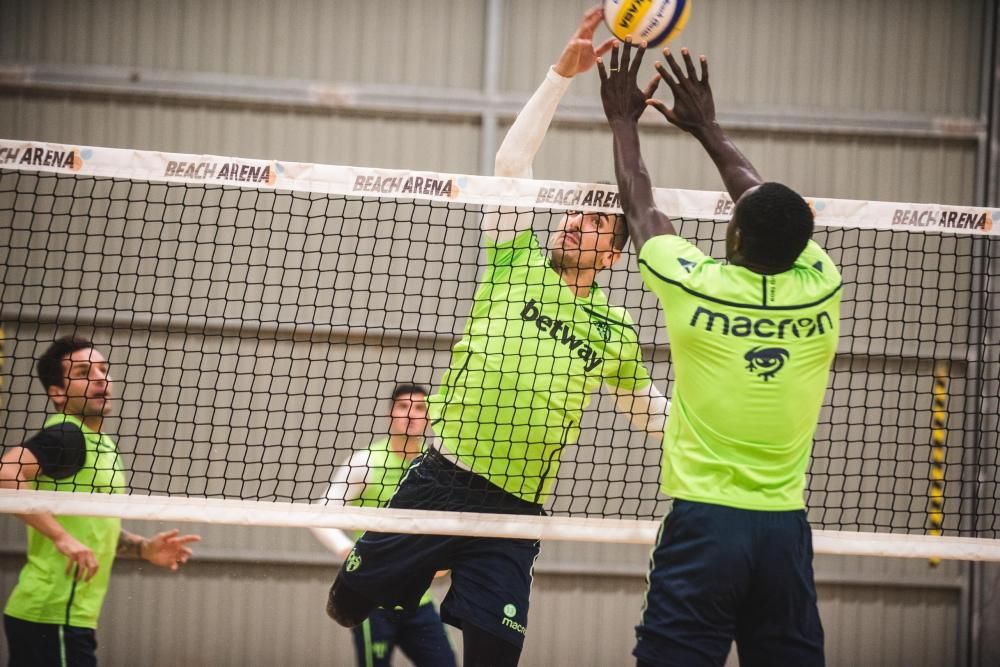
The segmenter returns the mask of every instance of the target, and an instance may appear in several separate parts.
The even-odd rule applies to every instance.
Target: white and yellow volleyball
[[[655,47],[676,37],[684,27],[690,14],[691,0],[604,0],[604,18],[612,34],[621,41],[631,35],[635,44],[645,40],[648,47]]]

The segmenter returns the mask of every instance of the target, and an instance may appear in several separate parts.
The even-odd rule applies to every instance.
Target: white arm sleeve
[[[657,436],[662,439],[666,420],[670,407],[670,401],[651,383],[643,389],[627,390],[608,385],[609,389],[616,395],[616,406],[619,412],[629,415],[631,422],[636,428]]]
[[[354,500],[360,496],[364,488],[368,469],[369,450],[362,450],[354,453],[346,466],[341,466],[335,473],[326,496],[326,502],[341,505]],[[309,528],[317,540],[338,557],[353,546],[353,540],[346,535],[342,530],[333,528]]]
[[[531,179],[532,175],[532,162],[543,140],[560,101],[572,79],[563,77],[550,68],[545,79],[523,108],[508,131],[495,157],[494,176]],[[482,222],[482,231],[496,243],[502,243],[510,240],[520,232],[530,228],[533,216],[529,213],[517,214],[513,208],[486,209]]]

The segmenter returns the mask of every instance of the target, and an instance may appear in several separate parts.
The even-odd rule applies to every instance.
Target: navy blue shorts
[[[437,535],[382,533],[368,531],[360,537],[338,576],[342,584],[382,607],[415,609],[437,571],[451,570],[451,587],[441,606],[441,619],[460,629],[467,623],[521,648],[525,636],[533,565],[539,551],[539,541],[501,538],[462,537]],[[434,450],[428,450],[414,461],[389,504],[392,508],[530,515],[544,515],[542,507],[508,493],[476,474],[460,469]]]
[[[352,629],[359,667],[391,667],[394,649],[397,645],[416,667],[455,667],[456,661],[454,653],[436,609],[432,603],[425,603],[413,611],[382,609],[375,609],[364,623]]]
[[[50,667],[54,665],[70,665],[74,667],[96,667],[97,663],[96,653],[97,647],[95,630],[88,628],[33,622],[15,618],[5,614],[3,620],[8,644],[10,665],[20,667]]]
[[[633,653],[643,664],[680,667],[723,666],[732,643],[735,639],[741,667],[772,665],[820,666],[824,664],[823,631],[818,612],[812,564],[813,556],[811,533],[804,511],[771,512],[744,510],[678,499],[662,524],[660,536],[652,555],[648,589],[640,626],[636,627],[637,643]]]

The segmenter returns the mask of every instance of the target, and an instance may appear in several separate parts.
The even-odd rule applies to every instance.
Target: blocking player
[[[179,535],[176,529],[147,538],[122,530],[119,518],[64,516],[40,513],[18,515],[28,526],[27,560],[4,610],[4,624],[12,665],[96,665],[96,627],[115,557],[140,558],[175,572],[193,553],[188,545],[201,539],[195,535]],[[0,460],[0,487],[115,494],[127,492],[125,473],[113,438],[103,431],[104,418],[112,411],[114,393],[107,359],[87,340],[67,336],[56,341],[37,359],[37,374],[54,409],[41,431],[22,444],[8,448]]]
[[[427,424],[427,391],[422,387],[411,384],[400,384],[393,390],[388,437],[377,440],[366,449],[355,453],[347,465],[339,468],[326,495],[329,501],[350,503],[359,506],[382,507],[388,503],[411,462],[422,452]],[[353,627],[352,631],[359,667],[388,667],[397,644],[416,667],[452,667],[456,664],[454,654],[430,592],[426,590],[415,610],[376,608],[362,624]],[[343,561],[347,559],[355,542],[338,529],[313,528],[312,532],[319,541]]]
[[[549,241],[547,258],[531,229],[532,215],[496,210],[484,216],[482,226],[487,265],[461,339],[453,348],[450,366],[429,405],[433,434],[427,451],[413,463],[389,507],[541,515],[556,475],[562,450],[578,440],[580,418],[594,391],[604,384],[617,393],[620,407],[642,428],[661,436],[667,402],[652,384],[644,368],[634,324],[625,309],[610,305],[594,277],[619,261],[628,233],[620,215],[571,213],[563,217]],[[443,620],[463,630],[464,665],[517,665],[527,628],[531,569],[539,548],[537,541],[377,533],[364,533],[331,589],[327,612],[345,627],[361,623],[374,607],[399,604],[412,609],[438,569],[451,569],[452,585],[440,608]],[[531,163],[571,77],[591,69],[598,55],[610,48],[611,39],[595,48],[592,37],[603,16],[599,6],[586,12],[577,31],[510,129],[496,156],[496,175],[531,177]]]
[[[664,51],[669,70],[658,62],[656,70],[673,94],[673,108],[651,97],[658,80],[640,91],[636,79],[644,48],[631,60],[631,45],[613,48],[608,71],[599,61],[602,101],[613,135],[614,159],[622,203],[645,283],[658,297],[665,316],[676,377],[663,447],[661,489],[675,500],[652,556],[648,590],[634,653],[640,665],[680,666],[723,665],[735,638],[741,665],[823,665],[823,632],[816,604],[811,533],[804,509],[805,472],[838,338],[841,273],[813,239],[813,212],[803,198],[784,185],[764,182],[716,121],[707,61],[702,56],[700,79],[686,48],[683,70],[668,49]],[[678,235],[668,216],[656,208],[648,174],[640,153],[637,121],[647,106],[654,106],[670,122],[698,139],[718,168],[735,205],[726,240],[727,265],[718,262]]]

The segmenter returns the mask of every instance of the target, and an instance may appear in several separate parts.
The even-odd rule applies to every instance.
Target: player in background
[[[397,508],[541,515],[558,469],[560,452],[578,439],[580,419],[593,394],[603,383],[618,395],[619,406],[638,426],[661,437],[667,401],[654,387],[643,365],[636,329],[626,309],[610,305],[594,278],[619,260],[628,235],[620,214],[572,213],[564,216],[549,238],[547,258],[532,230],[533,215],[503,210],[484,214],[482,228],[487,265],[465,327],[437,393],[429,399],[432,435],[427,452],[414,461],[389,507]],[[540,543],[531,540],[367,533],[361,536],[330,592],[327,613],[344,626],[358,625],[377,606],[415,607],[437,570],[451,569],[451,587],[441,606],[442,619],[463,630],[465,667],[517,665],[527,628],[532,568]],[[571,78],[590,69],[612,40],[594,48],[593,35],[603,16],[599,6],[589,10],[559,58],[510,128],[496,156],[496,175],[530,177],[532,161]]]
[[[17,515],[28,527],[27,561],[3,613],[11,665],[96,665],[96,628],[115,557],[140,558],[175,572],[192,555],[189,544],[201,540],[197,535],[179,535],[176,529],[147,538],[122,530],[119,518],[64,516],[42,513]],[[127,492],[126,478],[114,439],[103,431],[104,419],[113,410],[114,390],[109,363],[91,341],[66,336],[55,341],[37,360],[37,374],[55,411],[46,419],[43,429],[21,445],[9,447],[0,460],[0,488],[118,494]]]
[[[838,341],[841,276],[830,258],[813,239],[813,211],[800,195],[779,183],[765,183],[716,121],[706,59],[702,56],[700,78],[686,48],[683,70],[667,48],[664,52],[669,71],[659,62],[655,69],[673,93],[673,108],[653,98],[656,79],[643,91],[635,83],[644,48],[631,60],[631,44],[612,49],[609,69],[598,62],[603,106],[613,134],[614,158],[621,199],[645,284],[657,295],[664,313],[675,371],[671,411],[664,436],[661,489],[675,500],[652,555],[648,589],[634,652],[639,665],[723,665],[735,638],[741,665],[824,665],[823,632],[816,601],[811,534],[804,507],[805,478],[814,435]],[[669,122],[697,138],[714,162],[735,205],[726,238],[727,264],[719,263],[679,236],[667,215],[655,207],[649,174],[641,157],[637,121],[648,105],[657,108]]]
[[[413,459],[423,451],[427,420],[427,391],[422,387],[410,383],[395,386],[391,399],[389,435],[374,442],[366,449],[355,452],[348,464],[339,468],[332,481],[327,496],[327,501],[371,507],[383,507],[388,503]],[[364,622],[354,627],[352,631],[359,667],[389,667],[394,649],[397,645],[416,667],[455,667],[455,657],[441,620],[428,589],[414,610],[374,609]],[[353,549],[354,541],[338,529],[312,528],[314,536],[343,562]]]

